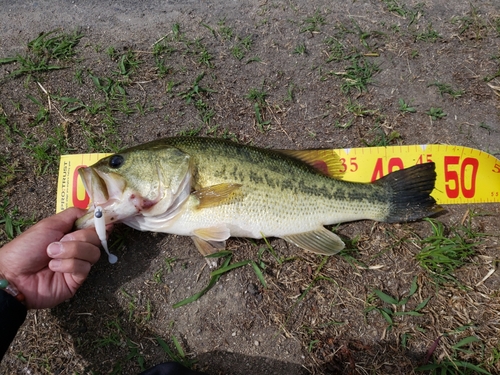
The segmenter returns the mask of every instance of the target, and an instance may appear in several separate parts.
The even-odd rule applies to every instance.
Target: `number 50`
[[[444,156],[444,173],[446,185],[446,193],[449,198],[456,198],[462,193],[465,198],[474,198],[476,187],[476,179],[479,163],[477,159],[468,157],[463,160],[460,165],[460,156]]]

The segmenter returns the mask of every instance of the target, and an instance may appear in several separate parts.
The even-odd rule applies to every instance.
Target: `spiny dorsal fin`
[[[311,166],[321,173],[327,176],[338,179],[342,179],[345,173],[345,169],[337,153],[331,149],[311,149],[309,150],[275,150],[277,151],[300,160]]]
[[[228,183],[221,183],[223,184],[214,185],[202,188],[192,193],[199,199],[199,204],[197,208],[202,208],[213,207],[218,205],[222,203],[241,188],[242,184]]]
[[[344,249],[345,245],[344,243],[337,235],[321,226],[320,229],[312,231],[285,236],[281,237],[285,240],[292,243],[301,248],[318,254],[327,255],[333,255]]]

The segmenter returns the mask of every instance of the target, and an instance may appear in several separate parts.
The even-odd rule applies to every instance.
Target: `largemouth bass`
[[[320,254],[333,255],[344,248],[343,240],[323,225],[366,219],[389,223],[412,221],[435,214],[440,208],[431,196],[436,177],[434,163],[422,164],[394,172],[372,183],[359,183],[344,181],[338,176],[341,166],[338,156],[331,150],[270,150],[234,143],[226,140],[194,137],[173,137],[158,140],[126,149],[121,152],[102,159],[93,165],[79,170],[92,203],[88,213],[76,222],[78,229],[93,226],[94,207],[101,206],[107,223],[120,222],[139,230],[190,236],[201,253],[207,255],[225,247],[225,242],[230,236],[256,238],[279,237],[301,248]]]

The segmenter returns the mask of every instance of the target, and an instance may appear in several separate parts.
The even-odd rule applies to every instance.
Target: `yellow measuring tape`
[[[342,164],[343,179],[348,181],[363,182],[375,181],[393,171],[409,167],[413,165],[433,161],[436,165],[437,178],[435,188],[432,195],[439,204],[455,204],[500,202],[500,160],[491,155],[473,148],[458,146],[429,144],[431,145],[414,145],[341,149],[333,150],[340,156]],[[61,156],[57,194],[57,213],[71,206],[83,208],[88,207],[89,200],[77,171],[81,168],[93,164],[103,157],[111,154],[87,154],[65,155]]]

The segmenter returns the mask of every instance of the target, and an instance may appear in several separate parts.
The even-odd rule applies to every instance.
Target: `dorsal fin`
[[[338,179],[342,179],[345,172],[345,167],[337,153],[332,149],[310,149],[308,150],[275,150],[277,151],[300,160],[311,166],[321,173],[327,176]]]

